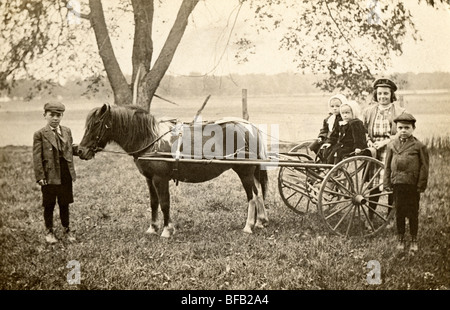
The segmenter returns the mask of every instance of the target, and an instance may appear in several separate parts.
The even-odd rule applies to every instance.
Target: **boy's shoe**
[[[405,249],[405,244],[404,237],[403,235],[399,235],[398,238],[398,243],[396,247],[397,250],[402,251]]]
[[[67,227],[65,230],[65,234],[64,232],[66,239],[70,242],[75,242],[76,240],[76,239]]]
[[[418,245],[417,241],[412,241],[410,245],[410,252],[412,253],[416,253],[418,250]]]
[[[402,251],[405,249],[405,243],[403,241],[399,241],[396,248],[397,250]]]
[[[54,234],[52,233],[54,232],[48,232],[45,238],[46,238],[47,243],[53,244],[58,242],[57,241],[57,240]]]

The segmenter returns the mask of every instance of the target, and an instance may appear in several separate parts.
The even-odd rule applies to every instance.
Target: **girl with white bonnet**
[[[343,158],[351,153],[359,154],[362,150],[367,148],[366,135],[366,129],[362,121],[359,119],[360,115],[360,111],[359,104],[355,101],[348,101],[340,106],[340,113],[342,120],[338,122],[338,126],[337,130],[333,131],[329,138],[327,140],[323,147],[330,148],[327,158],[327,163],[331,164],[335,164],[341,161]]]
[[[328,100],[328,105],[329,113],[327,117],[323,121],[322,127],[319,132],[318,139],[312,143],[311,143],[309,147],[314,153],[319,154],[319,151],[324,143],[330,136],[333,130],[337,128],[338,124],[342,119],[340,113],[340,106],[348,101],[345,96],[341,94],[337,94],[333,96]]]

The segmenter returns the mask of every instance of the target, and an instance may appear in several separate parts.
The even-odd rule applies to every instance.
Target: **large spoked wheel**
[[[278,189],[281,197],[285,205],[296,213],[302,215],[309,211],[311,203],[310,194],[307,182],[308,182],[308,177],[306,168],[298,167],[292,167],[284,166],[279,168],[278,177]],[[305,154],[298,154],[295,159],[306,162],[313,162],[312,158]]]
[[[391,192],[385,192],[381,190],[384,168],[383,163],[373,158],[364,156],[355,156],[343,160],[332,168],[325,177],[320,188],[317,205],[320,213],[325,222],[328,229],[333,233],[344,236],[373,236],[382,230],[388,223],[393,213],[393,207],[390,200]]]

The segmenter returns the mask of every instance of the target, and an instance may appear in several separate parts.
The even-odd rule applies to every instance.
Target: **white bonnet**
[[[346,105],[350,107],[353,113],[353,118],[360,118],[361,112],[360,106],[359,105],[356,101],[352,100],[350,100],[346,102],[342,104],[341,103],[340,110],[341,111],[343,106]]]
[[[341,105],[347,103],[347,97],[346,99],[345,95],[341,94],[337,94],[333,96],[328,100],[328,108],[330,108],[331,102],[333,99],[337,99],[341,101]]]

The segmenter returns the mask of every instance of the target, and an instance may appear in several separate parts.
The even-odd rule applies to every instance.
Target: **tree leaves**
[[[367,93],[371,91],[371,86],[375,77],[384,73],[389,65],[393,55],[401,55],[403,51],[403,43],[409,35],[415,40],[419,38],[411,13],[405,6],[405,0],[387,4],[377,0],[355,0],[349,1],[329,0],[301,1],[285,0],[281,1],[267,0],[248,0],[251,8],[255,8],[255,16],[253,26],[259,32],[283,29],[279,42],[279,48],[292,52],[292,60],[298,70],[329,76],[315,85],[320,89],[327,92],[343,92],[355,99],[363,99]],[[435,1],[427,0],[427,4],[434,6]],[[449,0],[441,1],[448,4]]]

